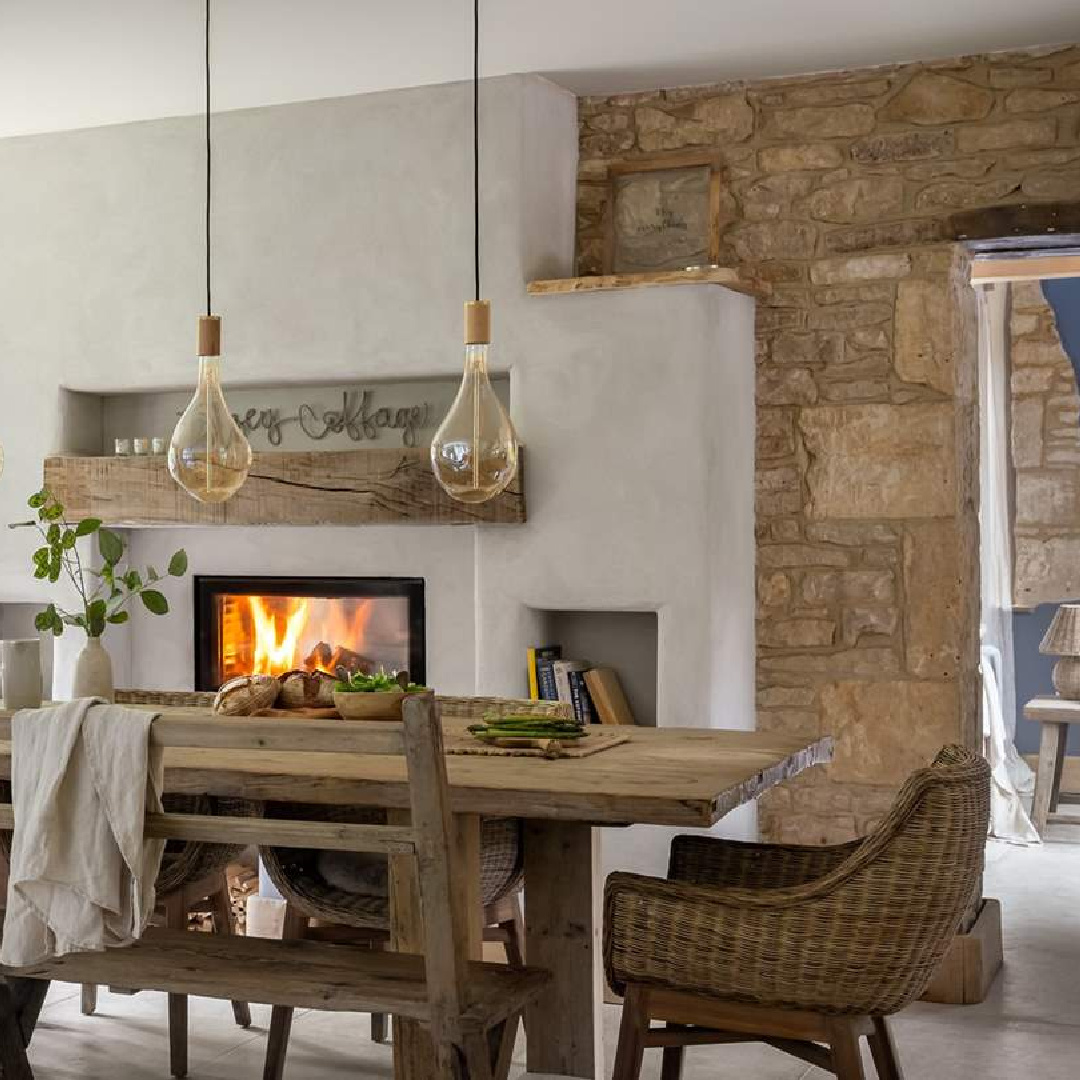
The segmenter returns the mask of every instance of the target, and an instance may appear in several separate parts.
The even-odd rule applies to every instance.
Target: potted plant
[[[429,692],[426,687],[410,682],[407,671],[390,674],[381,671],[373,674],[341,672],[341,677],[335,685],[333,697],[335,706],[342,718],[361,720],[402,720],[402,704],[407,694]]]
[[[73,693],[76,698],[93,696],[109,700],[113,698],[112,661],[101,640],[107,626],[125,624],[130,616],[128,605],[137,598],[151,615],[167,615],[169,602],[157,586],[164,578],[152,565],[141,572],[125,563],[126,542],[118,533],[104,527],[99,519],[89,517],[73,525],[67,521],[63,506],[46,487],[28,499],[28,506],[36,512],[36,519],[11,526],[36,528],[44,543],[33,552],[34,578],[56,584],[63,575],[72,583],[80,601],[73,611],[51,603],[35,617],[36,629],[61,636],[67,626],[84,630],[88,639],[76,662]],[[96,537],[101,563],[100,568],[85,567],[79,552],[78,539]],[[186,573],[188,562],[184,549],[174,552],[167,567],[167,576],[180,577]]]

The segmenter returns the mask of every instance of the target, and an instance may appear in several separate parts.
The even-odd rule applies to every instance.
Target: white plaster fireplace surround
[[[511,371],[512,414],[527,451],[525,526],[144,530],[130,533],[133,559],[160,565],[177,546],[187,547],[192,573],[422,576],[426,580],[428,681],[448,693],[522,694],[525,651],[541,635],[539,610],[645,610],[659,613],[657,723],[749,729],[754,726],[753,301],[712,285],[560,297],[526,297],[525,282],[572,273],[578,138],[574,96],[537,77],[513,76],[483,82],[484,290],[494,302],[494,365]],[[233,385],[454,375],[461,368],[461,305],[470,287],[468,88],[457,84],[222,114],[216,126],[215,307],[223,313],[226,377]],[[0,372],[0,434],[9,464],[0,484],[1,520],[24,518],[23,498],[39,483],[43,456],[64,447],[57,386],[101,392],[186,386],[194,379],[193,326],[201,304],[200,120],[183,118],[0,141]],[[109,638],[119,682],[154,688],[189,687],[192,680],[192,587],[171,584],[172,613],[166,620],[139,615]],[[45,597],[27,571],[32,538],[3,531],[0,555],[0,603]],[[661,871],[667,836],[637,829],[608,832],[608,864]],[[76,641],[64,638],[56,651],[57,690],[64,690]],[[753,821],[747,813],[724,831],[747,834]]]

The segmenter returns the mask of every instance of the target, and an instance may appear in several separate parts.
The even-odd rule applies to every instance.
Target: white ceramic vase
[[[90,637],[77,658],[74,675],[73,698],[97,697],[112,703],[114,699],[114,690],[111,658],[100,637]]]
[[[39,707],[42,703],[42,683],[41,647],[39,639],[4,641],[2,645],[3,689],[3,700],[6,708],[12,710]]]

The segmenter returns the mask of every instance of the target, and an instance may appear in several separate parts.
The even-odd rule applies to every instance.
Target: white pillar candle
[[[36,639],[9,640],[2,642],[3,680],[3,698],[5,707],[12,710],[39,707],[42,703],[42,671],[40,641]]]

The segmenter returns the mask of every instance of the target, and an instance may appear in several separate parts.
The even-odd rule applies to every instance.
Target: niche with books
[[[658,627],[656,612],[548,610],[542,612],[543,639],[527,657],[531,695],[568,700],[580,719],[591,722],[656,726]]]

